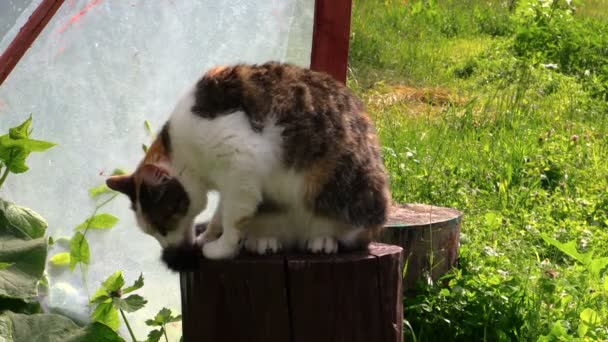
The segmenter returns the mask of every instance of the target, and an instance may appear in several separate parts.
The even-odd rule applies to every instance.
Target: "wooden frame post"
[[[0,86],[4,81],[47,24],[63,3],[65,0],[43,0],[32,14],[13,40],[0,57]]]
[[[326,72],[342,83],[346,84],[349,48],[352,0],[315,0],[315,7],[312,50],[311,53],[311,69]]]

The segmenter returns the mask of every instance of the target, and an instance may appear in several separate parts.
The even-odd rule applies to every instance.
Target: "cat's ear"
[[[125,194],[131,198],[135,197],[135,183],[132,175],[118,175],[110,177],[106,181],[106,185],[111,189]]]
[[[142,180],[146,185],[153,186],[157,186],[162,185],[170,181],[171,177],[168,170],[160,165],[156,164],[144,164],[139,171]]]

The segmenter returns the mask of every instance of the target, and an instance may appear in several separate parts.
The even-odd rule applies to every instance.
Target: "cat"
[[[106,182],[109,187],[128,196],[139,227],[146,233],[155,237],[164,249],[196,245],[205,257],[211,259],[232,258],[239,254],[242,244],[248,251],[264,254],[295,248],[314,253],[334,254],[340,249],[364,249],[381,231],[386,221],[390,198],[389,185],[375,128],[367,114],[363,103],[346,87],[327,74],[287,63],[270,62],[263,64],[239,64],[215,67],[206,72],[180,100],[133,174],[109,177]],[[213,190],[220,194],[218,207],[203,233],[197,236],[194,232],[194,219],[207,205],[207,193]]]

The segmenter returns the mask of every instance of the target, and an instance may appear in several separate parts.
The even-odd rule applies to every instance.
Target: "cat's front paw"
[[[261,255],[272,254],[276,253],[282,249],[282,244],[278,239],[274,238],[262,238],[248,237],[245,242],[245,248],[247,251]]]
[[[338,244],[336,240],[332,237],[316,237],[307,241],[306,248],[309,252],[317,254],[322,254],[320,253],[329,254],[333,254],[337,253],[338,249]]]
[[[234,257],[237,253],[239,248],[238,244],[236,245],[228,244],[220,238],[220,239],[213,241],[204,244],[202,248],[202,252],[205,257],[209,259],[228,259]]]

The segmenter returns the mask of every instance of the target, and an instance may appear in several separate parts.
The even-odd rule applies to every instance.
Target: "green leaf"
[[[11,311],[15,313],[32,314],[40,313],[42,309],[40,303],[34,300],[27,300],[11,298],[0,297],[0,307],[3,310]],[[0,337],[3,335],[0,333]]]
[[[146,342],[159,342],[163,335],[163,332],[162,327],[160,330],[156,329],[149,332]]]
[[[63,252],[57,254],[50,258],[50,263],[57,266],[65,266],[70,264],[70,253],[68,252]]]
[[[29,137],[30,129],[32,122],[32,115],[30,114],[29,118],[24,122],[18,126],[9,129],[9,137],[12,139],[24,139]]]
[[[120,322],[117,310],[112,303],[100,303],[93,312],[91,317],[93,321],[100,322],[110,327],[115,331],[117,331],[119,326],[120,326]]]
[[[595,276],[599,277],[601,273],[602,270],[608,266],[608,257],[603,257],[601,258],[595,258],[591,260],[588,266],[590,273]]]
[[[585,324],[584,323],[580,323],[577,329],[577,335],[581,338],[582,338],[587,334],[588,330],[589,327]]]
[[[90,253],[89,246],[88,242],[85,237],[81,232],[76,232],[70,241],[70,270],[74,271],[75,268],[79,263],[88,264],[90,263]]]
[[[13,265],[15,264],[13,263],[0,262],[0,270],[6,269],[12,266]]]
[[[51,142],[26,138],[17,140],[10,139],[7,135],[3,135],[0,139],[0,146],[6,149],[13,148],[22,149],[28,152],[43,152],[57,145]]]
[[[113,303],[117,308],[127,312],[133,312],[138,310],[144,307],[147,302],[144,298],[137,294],[133,294],[124,299],[120,298],[113,298]]]
[[[117,168],[115,169],[114,169],[111,175],[113,176],[120,175],[125,175],[129,173],[126,170],[118,168]]]
[[[124,289],[122,293],[125,294],[127,294],[143,287],[144,285],[144,281],[143,274],[140,273],[140,274],[139,278],[135,281],[133,285],[128,287]]]
[[[124,278],[122,271],[117,271],[107,278],[102,285],[103,288],[109,293],[111,293],[117,291],[123,287],[125,283]]]
[[[96,292],[92,298],[91,297],[90,303],[98,304],[104,302],[110,302],[109,299],[111,299],[110,294],[109,294],[102,285]]]
[[[102,184],[98,186],[91,188],[88,190],[90,195],[92,198],[96,198],[96,197],[106,193],[110,193],[113,192],[106,184]]]
[[[147,153],[148,151],[148,146],[146,144],[142,144],[142,149],[144,153]]]
[[[47,240],[43,237],[46,227],[46,222],[37,214],[31,210],[0,199],[0,261],[3,265],[10,264],[10,267],[0,267],[0,297],[27,299],[37,295],[37,285],[44,272],[47,252]]]
[[[166,324],[174,322],[181,321],[181,315],[174,316],[173,317],[171,312],[172,311],[167,308],[162,308],[156,315],[154,319],[152,320],[146,320],[146,325],[151,326],[162,326]]]
[[[43,141],[28,139],[24,139],[14,140],[10,138],[8,134],[6,135],[0,136],[0,159],[11,172],[16,173],[22,173],[28,170],[28,166],[24,162],[31,152],[42,152],[56,145],[52,143]]]
[[[90,303],[93,304],[109,303],[109,300],[113,299],[108,295],[97,295],[91,299]]]
[[[0,233],[1,234],[11,235],[13,237],[27,240],[41,238],[44,234],[47,227],[47,222],[39,215],[31,209],[19,206],[9,201],[5,201],[0,198],[0,228],[4,231]]]
[[[588,325],[593,326],[597,326],[600,322],[600,318],[598,314],[595,310],[589,308],[585,308],[581,313],[580,316],[581,320]]]
[[[562,243],[550,237],[545,234],[541,234],[541,237],[548,243],[552,245],[558,249],[565,254],[573,258],[581,263],[585,265],[589,264],[593,256],[590,252],[582,254],[583,253],[579,253],[576,247],[576,242],[573,240],[566,243]]]
[[[87,229],[87,228],[96,229],[109,229],[115,226],[119,219],[111,214],[105,213],[101,213],[103,214],[98,214],[86,220],[75,228],[78,230]]]
[[[0,317],[0,337],[4,338],[3,341],[12,342],[18,342],[22,341],[33,342],[61,341],[64,342],[125,342],[117,333],[107,326],[103,324],[94,322],[83,327],[80,327],[67,317],[55,314],[39,314],[27,315],[10,312],[4,312]]]
[[[144,126],[146,130],[149,134],[153,134],[154,133],[152,129],[151,124],[148,120],[145,120],[144,122]]]

